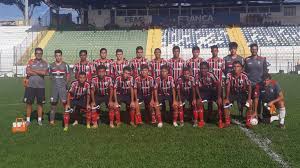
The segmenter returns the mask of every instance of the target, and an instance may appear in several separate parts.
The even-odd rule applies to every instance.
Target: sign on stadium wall
[[[225,15],[223,14],[217,14],[213,15],[207,15],[189,16],[178,16],[178,24],[181,25],[197,25],[202,24],[200,25],[218,24],[236,24],[240,23],[240,15],[238,14]]]
[[[123,27],[140,26],[147,25],[151,23],[152,23],[152,16],[117,16],[116,18],[116,22],[119,26]]]

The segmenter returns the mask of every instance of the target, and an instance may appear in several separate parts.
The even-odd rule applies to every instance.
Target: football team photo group
[[[38,125],[42,126],[47,119],[50,125],[55,125],[56,113],[63,113],[63,130],[67,131],[79,124],[84,124],[88,128],[98,128],[103,113],[107,113],[109,126],[113,128],[118,127],[122,124],[128,124],[135,127],[145,124],[149,124],[161,128],[165,123],[169,123],[175,127],[183,127],[185,123],[190,122],[193,127],[202,128],[206,123],[215,122],[217,127],[222,128],[230,127],[232,123],[232,118],[239,117],[247,128],[251,128],[261,122],[266,124],[277,120],[279,128],[285,128],[285,118],[286,112],[283,93],[278,82],[268,73],[268,65],[267,58],[258,55],[258,45],[254,43],[250,45],[251,56],[244,58],[237,54],[238,44],[232,41],[228,45],[230,55],[220,57],[217,45],[211,46],[211,57],[207,59],[202,58],[200,48],[196,46],[192,48],[189,59],[185,60],[181,57],[180,47],[174,46],[172,50],[173,54],[169,59],[161,58],[161,48],[154,49],[154,59],[146,60],[142,46],[136,47],[136,56],[130,60],[126,60],[122,49],[115,50],[115,59],[108,58],[108,50],[102,47],[99,51],[99,58],[90,62],[87,50],[80,50],[78,60],[72,69],[63,59],[63,51],[59,49],[55,50],[53,54],[55,61],[48,64],[43,58],[43,48],[35,48],[34,54],[35,58],[29,60],[26,70],[24,102],[26,103],[26,126],[31,125],[33,104],[37,104]],[[45,91],[45,76],[50,76],[51,84],[50,101],[46,100]],[[48,119],[43,118],[43,105],[47,102],[51,103],[51,108]],[[62,104],[64,111],[57,110]],[[236,115],[232,116],[233,110]]]
[[[300,168],[300,45],[300,0],[107,0],[0,0],[0,168],[152,168]]]

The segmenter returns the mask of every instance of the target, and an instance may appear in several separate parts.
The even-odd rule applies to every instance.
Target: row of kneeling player
[[[142,65],[140,75],[134,79],[131,75],[131,67],[123,67],[123,73],[114,80],[110,77],[106,75],[106,68],[103,64],[97,67],[97,76],[93,78],[91,82],[87,82],[86,73],[80,72],[77,80],[72,82],[64,116],[64,130],[68,130],[69,126],[70,112],[73,112],[74,121],[73,125],[77,125],[79,120],[79,112],[82,111],[86,112],[86,120],[87,128],[91,127],[98,128],[99,112],[101,103],[105,104],[108,109],[109,123],[112,128],[121,124],[121,116],[120,107],[123,102],[125,105],[130,117],[130,125],[134,126],[143,124],[142,116],[140,106],[144,103],[145,111],[144,119],[159,127],[163,127],[162,114],[162,107],[168,102],[172,116],[173,126],[178,127],[178,120],[180,126],[184,126],[184,121],[185,103],[188,102],[192,109],[193,127],[202,127],[205,125],[204,116],[204,104],[211,102],[216,102],[218,109],[218,128],[228,127],[231,121],[230,114],[230,108],[232,103],[237,102],[239,112],[243,115],[244,108],[246,108],[245,122],[247,127],[256,124],[257,114],[252,112],[252,99],[256,97],[261,97],[263,102],[267,103],[266,108],[272,116],[267,117],[270,121],[275,120],[280,120],[280,126],[284,127],[285,108],[283,100],[283,95],[277,82],[271,79],[271,75],[267,75],[263,85],[259,85],[253,90],[246,73],[244,74],[242,64],[238,61],[233,62],[233,72],[227,74],[225,86],[217,80],[217,78],[213,73],[209,72],[209,66],[207,62],[202,62],[199,74],[195,78],[191,74],[191,70],[187,67],[183,68],[183,74],[176,81],[169,74],[169,68],[166,64],[161,67],[161,75],[155,79],[148,74],[149,68],[147,65]],[[274,108],[279,108],[279,115],[275,116],[272,112],[275,112]],[[211,119],[212,111],[209,111],[208,120]],[[223,97],[223,88],[225,88],[225,94]]]

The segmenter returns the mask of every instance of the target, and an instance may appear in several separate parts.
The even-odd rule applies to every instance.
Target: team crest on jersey
[[[239,80],[239,85],[241,85],[245,82],[242,80],[243,79]]]

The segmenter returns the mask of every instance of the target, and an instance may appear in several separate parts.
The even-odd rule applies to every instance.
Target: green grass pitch
[[[62,124],[62,120],[57,120],[55,126],[50,126],[47,121],[47,114],[50,108],[49,104],[45,104],[44,126],[38,127],[35,119],[27,132],[23,134],[15,134],[11,133],[11,125],[16,117],[23,117],[25,114],[25,105],[21,103],[23,97],[24,89],[22,85],[22,79],[9,78],[1,78],[0,84],[0,167],[40,168],[49,167],[70,167],[74,168],[85,167],[191,167],[216,167],[229,168],[280,167],[277,163],[273,161],[258,147],[235,125],[225,129],[218,129],[215,124],[208,124],[202,129],[192,127],[191,123],[186,123],[183,128],[175,128],[168,124],[164,124],[164,127],[160,129],[149,125],[145,125],[137,128],[133,128],[123,124],[121,128],[111,129],[102,123],[98,129],[87,129],[83,124],[76,127],[70,127],[69,132],[63,132]],[[274,78],[278,79],[285,93],[287,109],[286,130],[281,130],[276,127],[277,123],[266,125],[260,124],[252,130],[264,137],[268,138],[272,141],[271,148],[278,153],[289,163],[291,167],[300,167],[300,85],[300,76],[292,75],[275,75]],[[50,86],[50,82],[47,82],[47,97],[49,97]],[[61,107],[58,113],[62,113]]]

